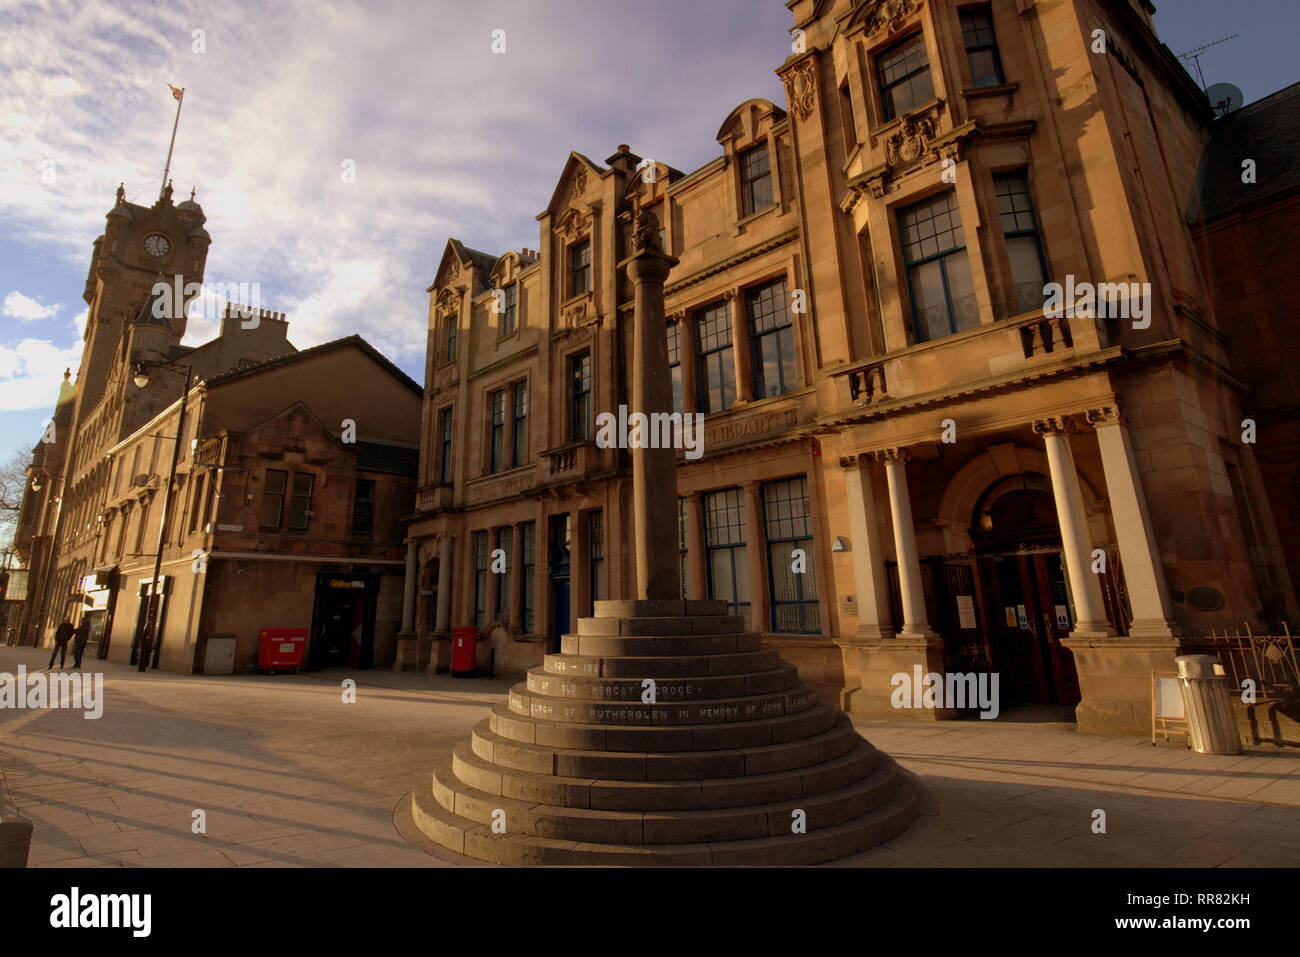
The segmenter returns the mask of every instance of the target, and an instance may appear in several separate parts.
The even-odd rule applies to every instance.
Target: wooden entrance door
[[[1023,702],[1062,704],[1075,704],[1081,699],[1072,653],[1060,643],[1068,635],[1072,623],[1061,553],[1056,550],[1040,549],[984,558],[985,580],[995,594],[988,597],[994,610],[994,657],[1007,691]]]

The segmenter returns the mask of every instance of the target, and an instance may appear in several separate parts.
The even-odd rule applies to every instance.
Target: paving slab
[[[505,699],[511,682],[383,671],[331,671],[300,675],[203,677],[139,672],[125,666],[95,661],[106,677],[103,718],[89,721],[69,710],[0,714],[0,776],[11,811],[34,824],[29,866],[289,867],[450,866],[469,862],[424,840],[410,824],[409,793]],[[935,722],[855,720],[856,729],[924,786],[927,794],[920,820],[902,836],[836,865],[880,867],[947,866],[1300,866],[1300,753],[1250,752],[1234,756],[1198,755],[1179,745],[1079,733],[1071,723],[1036,719],[1032,713],[1006,712],[1000,719]],[[40,650],[0,646],[0,673],[40,660]],[[345,704],[338,690],[346,677],[358,682],[356,704]],[[207,835],[190,833],[193,809],[205,810]],[[1093,809],[1107,811],[1107,833],[1091,832]]]

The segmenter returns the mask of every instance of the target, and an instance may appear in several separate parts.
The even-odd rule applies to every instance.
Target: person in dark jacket
[[[73,633],[73,646],[74,668],[80,669],[83,655],[89,638],[90,623],[88,618],[84,616]]]
[[[54,644],[48,668],[53,668],[56,655],[60,659],[60,668],[64,667],[66,662],[67,646],[75,631],[74,627],[66,618],[58,627],[54,636]]]

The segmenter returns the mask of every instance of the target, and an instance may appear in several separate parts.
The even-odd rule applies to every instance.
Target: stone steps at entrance
[[[916,791],[899,773],[895,763],[859,736],[847,717],[825,701],[735,616],[723,616],[719,602],[619,602],[596,602],[597,618],[580,620],[579,633],[562,638],[562,651],[531,671],[414,792],[412,813],[418,827],[436,842],[474,858],[512,864],[784,864],[821,862],[852,854],[901,833],[916,816]],[[656,675],[656,701],[642,702],[642,678]]]

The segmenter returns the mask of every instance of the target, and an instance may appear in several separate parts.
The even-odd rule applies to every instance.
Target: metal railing
[[[1205,653],[1219,656],[1232,678],[1235,690],[1240,692],[1243,681],[1249,679],[1254,682],[1256,691],[1260,696],[1293,699],[1300,699],[1300,657],[1297,653],[1297,639],[1290,634],[1287,624],[1282,622],[1283,635],[1254,635],[1247,624],[1244,632],[1220,635],[1215,633],[1186,641],[1184,653]]]

